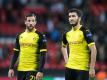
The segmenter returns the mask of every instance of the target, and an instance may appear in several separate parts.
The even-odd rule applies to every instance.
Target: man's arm
[[[96,58],[97,52],[95,44],[91,45],[93,46],[89,46],[89,48],[91,51],[91,57],[90,66],[89,73],[90,77],[95,77],[95,68]]]
[[[40,61],[39,62],[39,66],[38,71],[36,75],[36,79],[38,80],[43,78],[43,72],[44,68],[45,60],[46,51],[42,51],[44,52],[40,52],[40,56],[39,57]]]
[[[82,29],[84,36],[85,39],[88,44],[89,48],[91,52],[91,56],[90,65],[89,73],[90,77],[95,77],[95,68],[94,70],[95,65],[97,52],[94,40],[93,41],[93,36],[89,29],[82,28]]]
[[[39,61],[40,59],[39,63],[39,67],[38,71],[41,72],[43,72],[45,61],[46,51],[47,53],[46,44],[47,41],[45,35],[40,34],[42,35],[40,35],[40,40],[39,45],[40,51],[39,55],[40,53]]]
[[[9,69],[13,69],[18,57],[19,53],[18,51],[14,51],[14,53],[11,59],[11,63],[10,64]]]
[[[67,33],[63,34],[62,41],[62,45],[61,49],[65,62],[66,64],[68,60],[67,48],[68,42],[66,38],[66,34]]]
[[[14,52],[14,55],[12,57],[11,62],[9,67],[8,76],[11,80],[12,79],[14,75],[14,70],[13,69],[18,57],[19,53],[20,52]]]
[[[19,35],[17,35],[16,39],[15,46],[13,50],[14,50],[14,53],[11,60],[10,67],[8,68],[13,69],[14,65],[17,60],[19,53],[20,49],[19,40]]]
[[[89,48],[91,51],[91,58],[90,65],[90,69],[94,69],[96,61],[96,58],[97,52],[95,44],[91,45],[93,46],[89,46]]]
[[[19,35],[17,35],[15,44],[14,53],[11,59],[11,62],[9,68],[8,77],[12,78],[14,75],[14,70],[13,69],[19,55],[20,48],[19,43]]]
[[[67,47],[63,47],[63,45],[61,49],[65,62],[66,64],[68,60],[68,58]]]
[[[45,52],[40,52],[40,58],[39,56],[40,62],[39,63],[39,67],[38,71],[41,72],[43,72],[45,61],[46,52],[44,51]]]
[[[47,42],[45,35],[40,34],[39,46],[40,52],[39,53],[40,57],[39,55],[39,60],[38,73],[36,74],[36,78],[37,80],[43,78],[43,73],[45,61],[45,56],[47,51],[46,46],[46,40]]]

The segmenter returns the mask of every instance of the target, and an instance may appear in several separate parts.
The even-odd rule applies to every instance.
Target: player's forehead
[[[26,20],[36,20],[36,16],[28,16],[27,15]]]
[[[76,12],[68,12],[70,13],[67,15],[72,16],[75,15],[73,16],[78,16]]]

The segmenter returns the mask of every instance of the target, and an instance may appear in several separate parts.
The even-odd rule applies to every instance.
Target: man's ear
[[[37,20],[35,23],[36,26],[37,22]]]
[[[25,24],[27,24],[26,19],[24,23]]]

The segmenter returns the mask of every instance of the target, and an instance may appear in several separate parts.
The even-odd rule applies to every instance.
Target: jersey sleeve
[[[89,31],[91,30],[87,29],[84,31],[84,35],[86,40],[88,44],[88,46],[90,46],[96,43],[94,41],[93,38],[93,34]]]
[[[39,52],[40,56],[39,54],[39,63],[38,70],[39,72],[43,72],[44,70],[45,58],[47,49],[46,48],[46,43],[47,41],[45,35],[41,34],[40,34],[39,47],[40,51]]]
[[[20,51],[19,39],[19,35],[16,36],[15,46],[13,50],[16,51]]]
[[[67,46],[68,42],[66,38],[66,34],[63,34],[62,41],[62,46],[65,47]]]
[[[41,52],[47,51],[46,47],[46,43],[47,41],[45,35],[41,34],[40,37],[39,45],[40,51]]]

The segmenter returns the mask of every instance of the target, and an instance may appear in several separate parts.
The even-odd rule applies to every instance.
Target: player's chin
[[[75,23],[70,23],[70,25],[75,25]]]
[[[34,27],[33,26],[29,26],[29,29],[33,29]]]
[[[75,24],[75,22],[73,21],[71,22],[69,23],[71,24]]]
[[[28,29],[31,30],[33,30],[33,27],[29,27]]]

